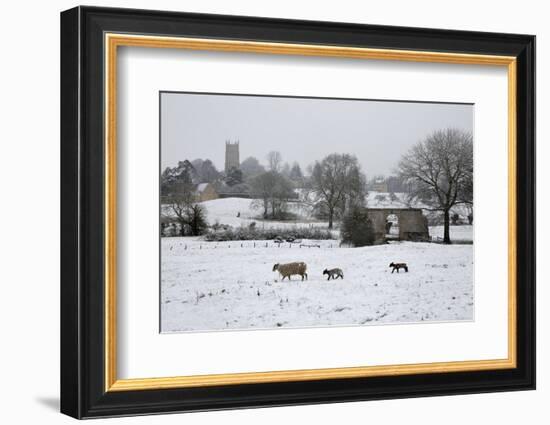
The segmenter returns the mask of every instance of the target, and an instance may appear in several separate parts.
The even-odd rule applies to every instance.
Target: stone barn
[[[389,239],[412,241],[430,241],[427,218],[423,214],[421,209],[413,208],[367,208],[368,215],[373,224],[375,235],[375,243],[383,243]]]

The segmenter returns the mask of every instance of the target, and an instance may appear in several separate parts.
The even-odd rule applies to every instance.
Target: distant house
[[[383,177],[377,177],[372,181],[370,185],[369,190],[376,192],[388,193],[388,185],[386,181]]]
[[[211,200],[219,198],[219,195],[216,189],[213,184],[209,183],[201,183],[196,186],[196,193],[200,202]]]

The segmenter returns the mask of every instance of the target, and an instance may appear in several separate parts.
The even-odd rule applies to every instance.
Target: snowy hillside
[[[407,195],[404,193],[396,193],[392,194],[383,192],[369,192],[367,196],[367,206],[370,208],[404,208],[408,207],[407,202]]]
[[[163,332],[264,328],[277,328],[341,325],[367,325],[386,323],[473,320],[472,245],[447,245],[405,242],[361,248],[339,248],[336,241],[308,241],[320,245],[320,248],[308,248],[287,244],[279,247],[271,241],[208,243],[196,238],[162,238],[161,324]],[[295,275],[291,281],[281,281],[278,274],[272,272],[273,264],[304,260],[308,266],[309,280],[303,282]],[[328,281],[322,274],[323,268],[340,267],[344,272],[345,280]],[[388,266],[391,261],[409,263],[409,273],[392,273]]]
[[[247,226],[253,222],[257,222],[257,226],[269,226],[281,228],[286,227],[292,227],[297,225],[312,226],[327,226],[326,222],[321,222],[309,217],[307,209],[297,202],[288,202],[288,210],[297,216],[297,220],[281,221],[277,221],[258,219],[261,215],[262,210],[254,207],[254,199],[236,198],[221,198],[219,199],[205,201],[200,204],[206,209],[208,223],[212,225],[216,223],[233,226]],[[163,214],[170,215],[170,210],[165,205],[163,208]]]
[[[223,224],[234,226],[245,225],[249,224],[255,216],[257,216],[259,212],[256,210],[251,209],[252,199],[234,198],[225,198],[223,199],[218,199],[202,202],[201,205],[206,208],[208,221],[212,224],[216,222]],[[240,213],[240,217],[236,216]]]

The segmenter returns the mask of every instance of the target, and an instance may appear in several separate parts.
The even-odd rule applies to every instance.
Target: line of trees
[[[349,154],[331,154],[311,166],[311,175],[305,179],[298,163],[294,163],[291,167],[288,163],[283,164],[280,153],[273,151],[268,154],[268,170],[256,176],[250,180],[251,196],[256,199],[255,204],[263,209],[263,218],[280,219],[287,217],[287,201],[298,198],[295,190],[297,182],[299,187],[313,198],[309,200],[317,209],[326,213],[329,229],[334,228],[334,221],[343,217],[352,206],[364,206],[366,197],[366,178],[363,173],[356,157]]]
[[[277,151],[272,151],[266,156],[268,167],[264,167],[257,158],[251,156],[242,161],[239,167],[234,167],[226,172],[222,172],[218,171],[213,162],[209,159],[204,159],[198,158],[191,161],[188,160],[180,161],[177,166],[165,168],[161,175],[161,192],[163,196],[169,195],[172,187],[182,175],[189,176],[194,184],[205,183],[224,184],[230,187],[248,183],[251,179],[268,171],[274,172],[282,175],[291,181],[296,187],[303,183],[304,176],[298,162],[291,163],[283,162],[281,153]]]

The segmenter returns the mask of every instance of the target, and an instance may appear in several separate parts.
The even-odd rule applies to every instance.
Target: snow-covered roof
[[[209,184],[210,183],[201,183],[197,185],[197,192],[201,193],[205,191]]]

